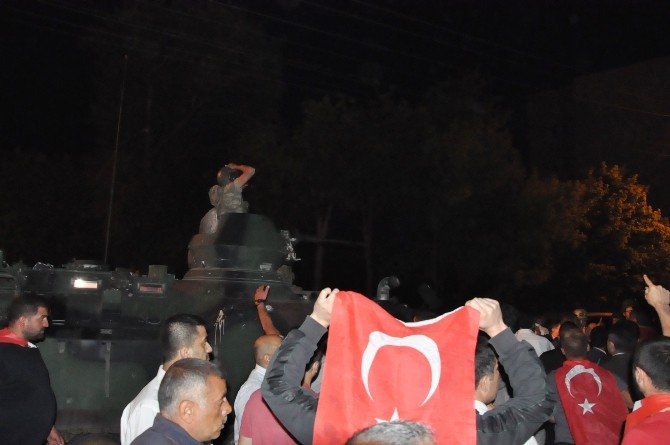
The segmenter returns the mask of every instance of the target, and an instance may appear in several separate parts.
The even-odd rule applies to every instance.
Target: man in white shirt
[[[158,394],[159,387],[165,373],[174,362],[184,358],[196,358],[207,360],[212,349],[207,340],[207,334],[204,321],[197,316],[186,314],[178,314],[167,319],[161,328],[160,339],[163,362],[156,375],[125,408],[121,416],[120,429],[121,445],[129,445],[138,436],[153,425],[155,417],[159,413]]]
[[[526,314],[522,314],[519,318],[519,328],[515,334],[518,340],[528,342],[534,349],[538,357],[544,352],[555,349],[553,345],[547,338],[536,334],[533,331],[535,321],[532,317]]]
[[[256,365],[245,382],[240,388],[235,399],[234,406],[235,417],[234,430],[234,438],[236,445],[239,439],[239,434],[242,422],[242,418],[246,404],[253,393],[260,388],[265,375],[266,369],[272,357],[281,344],[282,340],[279,335],[265,335],[258,338],[254,344],[254,354]]]

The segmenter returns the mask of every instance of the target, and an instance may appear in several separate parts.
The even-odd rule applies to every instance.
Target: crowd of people
[[[477,313],[480,332],[474,350],[474,396],[471,403],[477,444],[670,444],[670,292],[646,278],[645,299],[659,321],[657,328],[643,307],[626,307],[620,318],[611,324],[602,322],[588,323],[586,311],[579,309],[552,323],[544,322],[491,299],[475,298],[466,302],[465,307]],[[233,442],[242,445],[313,443],[322,382],[319,372],[325,366],[337,369],[338,363],[327,362],[319,343],[329,330],[334,305],[340,293],[337,289],[323,288],[304,324],[282,337],[274,326],[265,306],[269,288],[261,285],[253,297],[265,334],[253,343],[255,366],[237,393],[233,408],[227,398],[228,386],[220,369],[207,359],[212,351],[203,319],[189,314],[172,315],[161,327],[160,343],[163,359],[154,378],[126,406],[120,420],[121,444],[126,445],[210,443],[219,437],[230,413],[235,415]],[[27,295],[14,299],[8,311],[8,327],[0,331],[0,442],[12,445],[64,445],[64,440],[55,427],[56,405],[47,370],[37,348],[31,342],[41,339],[48,324],[48,303],[39,297]],[[436,426],[401,418],[392,418],[349,433],[347,444],[407,444],[424,445],[437,443]]]

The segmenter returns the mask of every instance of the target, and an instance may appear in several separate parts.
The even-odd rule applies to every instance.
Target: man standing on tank
[[[44,330],[49,326],[48,317],[48,305],[42,298],[31,295],[24,295],[13,300],[8,309],[8,327],[0,331],[0,442],[6,445],[41,445],[46,441],[48,445],[64,445],[64,439],[54,426],[57,410],[56,399],[50,383],[49,373],[39,351],[32,341],[41,340],[44,336]]]
[[[210,202],[213,207],[201,220],[199,233],[204,234],[214,234],[218,228],[219,222],[225,214],[236,213],[244,213],[248,212],[248,203],[242,199],[242,191],[255,173],[255,169],[250,166],[227,163],[217,174],[217,184],[211,187],[209,193]]]

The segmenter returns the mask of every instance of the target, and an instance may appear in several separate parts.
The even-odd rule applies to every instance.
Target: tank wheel
[[[94,433],[90,434],[83,434],[75,436],[73,439],[67,442],[67,445],[120,445],[119,436],[114,434],[100,433]]]

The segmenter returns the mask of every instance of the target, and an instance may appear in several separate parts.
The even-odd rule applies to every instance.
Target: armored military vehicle
[[[246,213],[233,213],[222,216],[215,233],[201,233],[194,236],[189,245],[189,270],[181,280],[168,273],[166,266],[150,266],[147,274],[139,276],[126,269],[111,270],[104,264],[94,261],[74,261],[61,267],[40,263],[31,268],[3,266],[0,271],[0,325],[4,321],[7,306],[14,295],[20,292],[30,292],[45,296],[51,303],[51,326],[39,347],[49,370],[58,405],[57,427],[67,439],[75,437],[72,443],[97,443],[90,434],[118,434],[120,416],[124,407],[155,374],[161,361],[158,343],[158,331],[163,320],[176,313],[192,313],[206,319],[214,358],[226,372],[231,400],[253,366],[252,343],[262,332],[252,299],[255,289],[262,284],[270,285],[268,309],[277,328],[283,333],[300,324],[312,307],[311,295],[292,284],[291,263],[297,259],[288,232],[279,232],[266,216]],[[232,426],[225,429],[227,436],[232,432]],[[89,434],[87,441],[82,440],[81,434]]]

